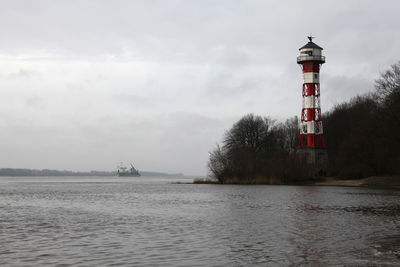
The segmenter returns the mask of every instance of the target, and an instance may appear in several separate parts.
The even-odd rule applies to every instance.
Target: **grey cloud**
[[[8,74],[8,77],[11,79],[30,79],[32,76],[37,75],[38,75],[38,72],[33,70],[23,69],[19,69],[17,72],[13,72]]]
[[[28,97],[25,102],[26,106],[27,106],[34,109],[43,110],[45,107],[45,100],[43,98],[36,95],[31,95],[33,96]]]

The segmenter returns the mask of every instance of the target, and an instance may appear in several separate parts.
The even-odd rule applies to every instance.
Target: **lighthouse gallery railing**
[[[325,56],[315,55],[312,56],[308,55],[302,55],[297,57],[297,63],[303,62],[306,61],[316,61],[325,62]]]

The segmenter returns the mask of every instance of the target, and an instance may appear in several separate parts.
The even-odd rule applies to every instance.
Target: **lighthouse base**
[[[317,177],[321,177],[326,176],[327,172],[328,160],[328,156],[326,148],[325,148],[324,148],[302,147],[304,148],[298,148],[297,153],[300,157],[302,157],[309,166],[314,169],[313,172],[316,178]]]

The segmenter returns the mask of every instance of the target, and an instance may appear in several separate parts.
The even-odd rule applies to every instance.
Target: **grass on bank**
[[[193,184],[220,184],[220,182],[218,180],[210,178],[195,178],[193,182]]]

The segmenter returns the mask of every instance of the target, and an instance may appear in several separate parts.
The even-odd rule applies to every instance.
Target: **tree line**
[[[347,102],[337,105],[324,116],[324,132],[328,150],[329,160],[329,174],[335,176],[346,178],[360,178],[370,176],[392,175],[400,174],[400,61],[389,69],[380,75],[380,78],[375,81],[375,91],[362,96],[358,96]]]
[[[328,175],[343,178],[359,178],[378,175],[400,174],[400,61],[382,74],[375,82],[375,91],[361,96],[356,97],[347,102],[337,105],[330,111],[323,115],[324,135],[328,153]],[[280,183],[301,183],[313,177],[312,168],[296,153],[299,140],[299,122],[297,117],[290,118],[283,122],[278,122],[268,117],[264,117],[252,114],[248,114],[235,123],[225,134],[222,141],[210,154],[208,165],[210,174],[222,183],[262,183],[267,184]]]

